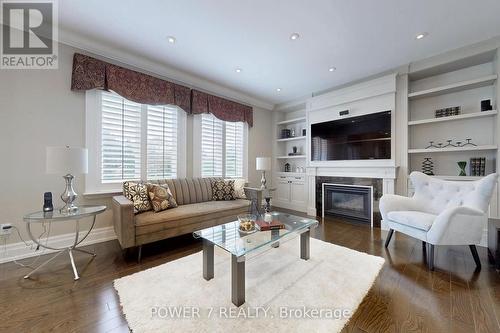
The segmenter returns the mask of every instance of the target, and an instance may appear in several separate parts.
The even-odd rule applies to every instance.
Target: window
[[[194,175],[198,174],[202,177],[212,177],[241,178],[246,177],[246,125],[241,122],[227,122],[220,120],[211,114],[203,114],[195,118],[195,129],[194,133],[195,137],[195,142]],[[199,142],[199,152],[196,151],[196,143]],[[197,172],[198,164],[201,169]],[[196,126],[199,126],[198,130],[196,130]]]
[[[102,92],[101,133],[101,180],[103,183],[120,181],[128,179],[140,179],[141,175],[141,105],[127,100],[115,94]]]
[[[176,178],[177,174],[177,124],[178,120],[176,108],[171,108],[163,106],[147,106],[147,113],[148,121],[147,130],[147,179],[155,179]]]
[[[185,112],[174,106],[160,106],[144,105],[130,101],[112,92],[100,91],[89,91],[86,98],[87,108],[86,130],[87,134],[87,147],[89,151],[89,173],[86,178],[86,192],[117,191],[121,189],[122,182],[128,180],[176,178],[185,176]]]

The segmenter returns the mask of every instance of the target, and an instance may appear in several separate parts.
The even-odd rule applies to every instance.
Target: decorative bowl
[[[244,215],[240,215],[238,216],[239,226],[239,230],[243,232],[252,232],[256,230],[255,226],[255,222],[257,218],[255,215],[250,214],[246,214]]]

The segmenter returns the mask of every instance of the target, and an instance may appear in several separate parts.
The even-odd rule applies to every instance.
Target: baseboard
[[[37,256],[41,254],[47,254],[57,252],[53,250],[43,249],[36,251],[27,246],[22,242],[9,244],[4,247],[0,247],[0,263],[3,263]],[[93,244],[112,240],[117,238],[112,226],[102,228],[94,229],[89,235],[81,244],[81,246]],[[69,246],[74,243],[75,233],[70,233],[68,234],[58,235],[49,237],[49,246],[57,248],[61,248]]]

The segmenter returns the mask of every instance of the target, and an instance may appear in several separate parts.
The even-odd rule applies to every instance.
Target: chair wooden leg
[[[427,243],[427,261],[429,270],[433,271],[434,269],[434,245],[432,244]]]
[[[393,234],[394,230],[392,229],[390,229],[387,236],[385,243],[385,248],[387,248],[389,244]]]
[[[479,269],[481,268],[481,264],[480,259],[478,255],[477,249],[475,245],[469,245],[469,247],[476,265],[476,268]]]

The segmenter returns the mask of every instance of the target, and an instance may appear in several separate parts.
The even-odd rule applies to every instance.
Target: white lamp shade
[[[88,150],[85,148],[71,147],[65,146],[67,147],[46,147],[46,173],[51,174],[63,174],[61,175],[69,174],[73,175],[80,174],[88,174]]]
[[[256,160],[256,170],[271,170],[271,158],[267,157],[257,157]]]

